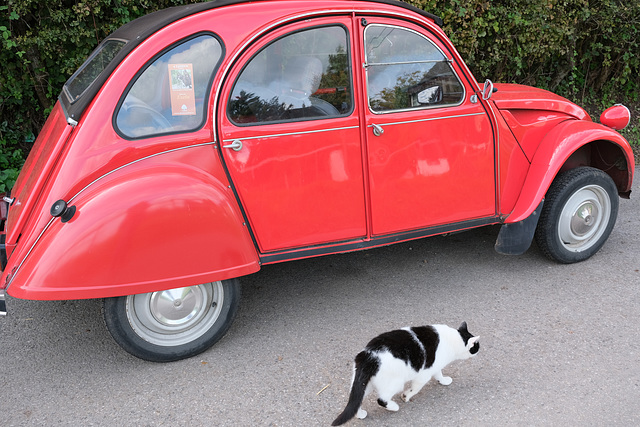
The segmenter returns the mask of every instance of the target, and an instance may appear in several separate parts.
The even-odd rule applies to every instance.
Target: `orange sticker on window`
[[[196,115],[195,97],[193,75],[193,64],[169,64],[171,102],[172,116],[192,115]]]

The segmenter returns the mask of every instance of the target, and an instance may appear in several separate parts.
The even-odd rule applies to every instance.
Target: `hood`
[[[566,114],[580,120],[592,120],[584,109],[564,98],[551,92],[545,90],[523,85],[511,84],[495,84],[496,91],[491,98],[499,110],[538,110],[551,111]]]

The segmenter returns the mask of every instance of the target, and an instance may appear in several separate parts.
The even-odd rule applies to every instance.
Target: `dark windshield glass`
[[[67,82],[64,87],[64,91],[70,102],[72,103],[76,101],[107,66],[126,43],[124,40],[107,40],[99,46],[89,58],[81,67]]]

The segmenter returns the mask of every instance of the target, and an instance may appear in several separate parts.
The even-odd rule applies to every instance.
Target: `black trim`
[[[360,239],[351,241],[334,243],[326,246],[314,246],[268,253],[260,254],[260,260],[261,264],[266,264],[325,255],[329,254],[349,252],[360,250],[402,242],[455,231],[460,231],[479,227],[499,223],[500,221],[498,217],[487,217],[450,224],[447,224],[415,230],[397,233],[373,238],[369,240]]]
[[[540,215],[544,202],[544,198],[535,210],[525,219],[516,223],[511,223],[503,224],[498,235],[495,246],[495,251],[500,254],[507,255],[521,255],[525,253],[531,245]]]

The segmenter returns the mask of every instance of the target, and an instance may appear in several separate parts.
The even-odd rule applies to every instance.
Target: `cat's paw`
[[[364,409],[359,409],[356,415],[356,416],[358,419],[362,419],[366,418],[367,415],[367,411],[363,410]]]
[[[411,397],[411,396],[408,395],[407,392],[403,392],[405,393],[402,393],[401,398],[404,402],[409,402]]]
[[[451,384],[452,382],[452,378],[450,377],[444,376],[438,379],[439,383],[446,386]]]
[[[399,410],[399,405],[396,403],[392,401],[389,401],[387,404],[386,409],[394,412]]]

